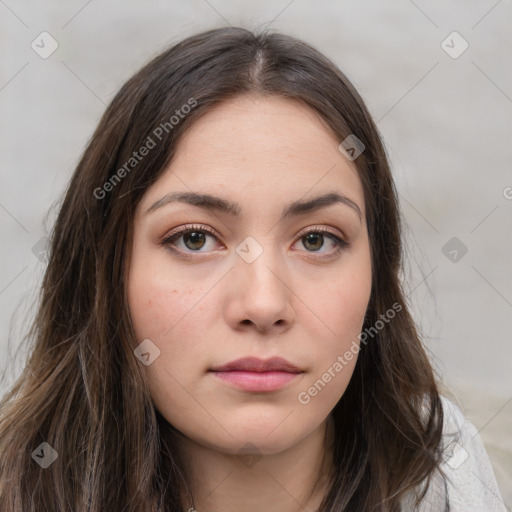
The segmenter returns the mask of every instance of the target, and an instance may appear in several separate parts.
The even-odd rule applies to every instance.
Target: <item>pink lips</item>
[[[260,392],[276,391],[295,379],[299,374],[304,373],[299,368],[286,360],[278,357],[274,357],[266,360],[259,359],[254,357],[249,357],[233,361],[225,365],[212,368],[211,371],[215,376],[239,388],[247,391]]]

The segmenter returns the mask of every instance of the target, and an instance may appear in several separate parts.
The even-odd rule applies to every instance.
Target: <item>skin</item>
[[[146,369],[154,404],[164,417],[180,431],[179,455],[184,462],[197,511],[276,511],[315,510],[324,496],[327,480],[317,478],[331,470],[332,419],[329,414],[346,389],[356,362],[355,356],[307,404],[299,403],[298,394],[307,390],[348,350],[361,331],[371,292],[371,260],[365,213],[363,188],[355,166],[337,149],[340,142],[316,113],[294,99],[253,96],[239,96],[217,106],[194,123],[180,141],[170,166],[145,194],[136,212],[127,287],[129,306],[138,343],[149,338],[161,353]],[[213,367],[243,357],[283,357],[300,368],[303,372],[278,391],[256,393],[237,389],[208,371]],[[147,210],[169,192],[192,192],[212,194],[239,204],[239,216],[179,202],[168,203],[146,214]],[[290,203],[332,192],[343,194],[359,206],[361,217],[349,206],[338,203],[282,220],[281,210]],[[216,234],[192,239],[179,234],[170,246],[160,244],[176,227],[189,225],[212,228]],[[235,251],[247,237],[252,237],[262,253],[249,263]],[[305,231],[316,232],[323,227],[350,244],[339,252],[329,236],[305,239]],[[244,445],[254,458],[241,457]],[[193,506],[185,498],[184,509]]]

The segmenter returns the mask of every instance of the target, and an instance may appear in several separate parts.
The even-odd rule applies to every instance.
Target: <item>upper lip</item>
[[[285,359],[278,357],[273,357],[265,360],[254,357],[248,357],[242,358],[230,362],[224,365],[213,367],[211,371],[219,372],[240,371],[259,372],[280,371],[292,373],[301,373],[302,370]]]

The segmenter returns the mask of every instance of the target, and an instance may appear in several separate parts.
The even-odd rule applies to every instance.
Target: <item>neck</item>
[[[202,512],[228,512],[232,511],[257,512],[264,510],[268,512],[290,512],[301,511],[314,512],[318,510],[328,489],[333,466],[332,453],[334,430],[332,419],[330,417],[299,443],[281,452],[267,455],[244,456],[221,452],[197,443],[181,435],[178,447],[179,458],[183,462],[189,487],[189,494],[183,493],[183,510]]]

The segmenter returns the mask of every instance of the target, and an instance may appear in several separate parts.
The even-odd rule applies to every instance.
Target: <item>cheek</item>
[[[217,310],[219,302],[210,290],[214,284],[211,276],[193,277],[187,274],[174,272],[168,262],[158,261],[150,262],[151,258],[148,254],[148,258],[135,259],[131,268],[128,289],[128,301],[136,339],[136,346],[148,338],[160,351],[158,357],[145,369],[150,381],[154,398],[169,400],[169,396],[177,397],[182,391],[179,383],[187,387],[196,379],[200,379],[205,369],[204,357],[211,349],[211,339],[208,335],[213,319],[220,314]],[[188,394],[184,399],[189,399]]]
[[[298,403],[306,407],[312,415],[325,415],[331,411],[344,393],[351,379],[358,357],[360,343],[358,337],[363,325],[367,302],[362,298],[356,302],[354,300],[346,301],[346,307],[341,307],[343,296],[337,301],[331,310],[327,307],[323,310],[329,319],[331,335],[317,340],[314,363],[311,372],[302,384],[296,398]]]
[[[318,336],[315,351],[315,364],[309,379],[302,384],[301,391],[297,396],[298,402],[315,410],[327,411],[333,408],[346,389],[353,373],[359,352],[359,336],[361,332],[367,307],[371,292],[371,267],[369,258],[363,256],[356,265],[349,266],[337,275],[337,279],[324,284],[323,293],[318,293],[315,302],[318,306],[319,315],[324,325],[328,328],[329,336]]]
[[[193,284],[182,274],[176,273],[165,258],[165,254],[139,258],[135,257],[131,266],[128,287],[128,302],[137,340],[148,338],[161,343],[174,334],[195,310],[201,311],[208,305],[205,299],[208,289],[208,282],[197,278]],[[200,318],[194,318],[195,322],[200,322]],[[198,330],[200,326],[196,323]]]
[[[319,315],[328,327],[332,337],[326,337],[326,343],[334,349],[339,349],[359,333],[362,327],[371,292],[371,265],[369,259],[364,257],[355,264],[336,272],[336,278],[324,281],[323,285],[316,293],[314,303],[318,309]]]

